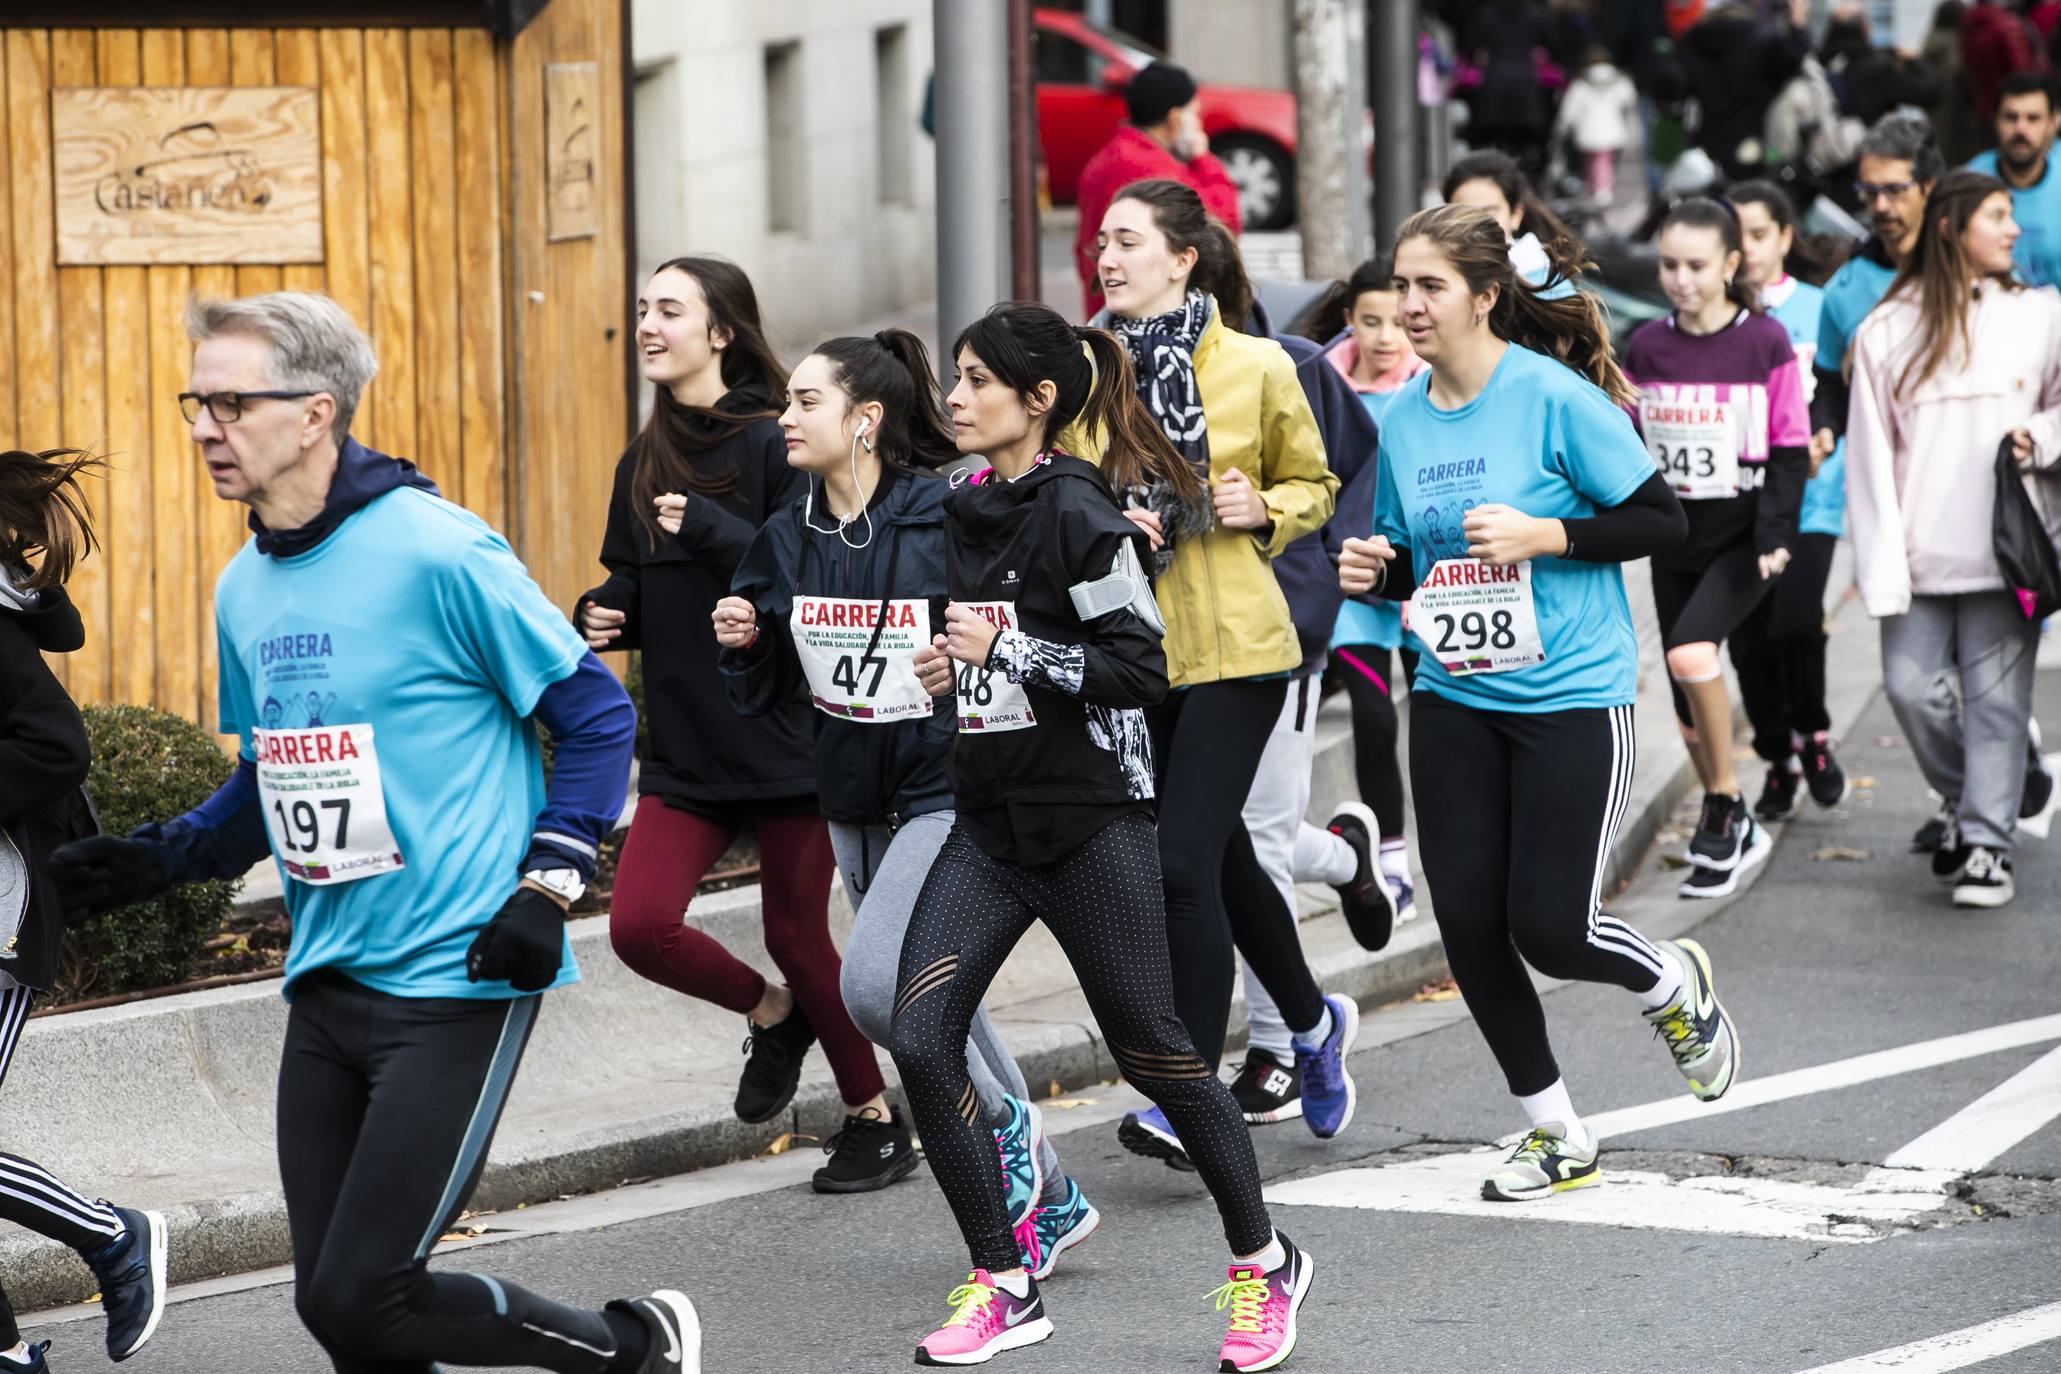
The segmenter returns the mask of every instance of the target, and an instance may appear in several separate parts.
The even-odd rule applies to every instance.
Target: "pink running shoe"
[[[1019,1300],[999,1285],[988,1270],[976,1270],[947,1297],[954,1314],[916,1346],[915,1363],[928,1366],[953,1366],[985,1363],[999,1353],[1041,1342],[1051,1336],[1054,1328],[1043,1308],[1041,1296],[1033,1279],[1027,1296]]]
[[[1310,1288],[1314,1267],[1311,1259],[1283,1234],[1279,1236],[1288,1262],[1270,1273],[1263,1273],[1255,1264],[1232,1264],[1228,1282],[1213,1292],[1219,1312],[1229,1305],[1232,1313],[1229,1329],[1220,1350],[1219,1370],[1243,1373],[1275,1369],[1288,1359],[1297,1342],[1297,1313]]]

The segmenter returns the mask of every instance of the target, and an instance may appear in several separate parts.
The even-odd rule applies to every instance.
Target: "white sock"
[[[12,1349],[0,1350],[0,1359],[26,1367],[32,1360],[30,1349],[25,1341],[19,1341]]]
[[[994,1275],[997,1285],[1018,1299],[1026,1298],[1030,1290],[1031,1280],[1027,1272],[1019,1271],[1011,1275]]]
[[[1256,1265],[1262,1272],[1270,1273],[1278,1269],[1287,1262],[1287,1252],[1277,1232],[1272,1237],[1267,1247],[1254,1258],[1250,1260],[1234,1260],[1235,1263]]]
[[[1652,989],[1639,994],[1643,1010],[1650,1012],[1659,1010],[1673,1003],[1680,995],[1686,983],[1686,972],[1679,957],[1667,950],[1662,950],[1664,967],[1659,980]]]
[[[1410,877],[1407,842],[1403,837],[1383,839],[1380,847],[1379,866],[1388,878],[1408,881]]]
[[[1520,1097],[1520,1103],[1533,1127],[1558,1127],[1561,1138],[1585,1150],[1594,1147],[1594,1138],[1575,1112],[1564,1079],[1556,1079],[1554,1083],[1539,1093]]]
[[[1333,1026],[1333,1018],[1328,1003],[1324,1007],[1319,1023],[1308,1031],[1294,1033],[1292,1037],[1293,1042],[1298,1049],[1310,1052],[1320,1049],[1331,1033]]]

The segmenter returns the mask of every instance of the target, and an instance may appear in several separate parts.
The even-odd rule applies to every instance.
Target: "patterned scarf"
[[[1171,488],[1156,483],[1141,502],[1160,516],[1164,545],[1153,558],[1155,575],[1166,570],[1180,536],[1205,533],[1214,526],[1214,504],[1207,499],[1210,470],[1208,434],[1194,369],[1194,350],[1216,311],[1214,299],[1200,290],[1190,290],[1179,308],[1147,319],[1112,318],[1113,330],[1126,346],[1138,378],[1142,401],[1178,453],[1196,470],[1206,495],[1199,507],[1180,501]]]

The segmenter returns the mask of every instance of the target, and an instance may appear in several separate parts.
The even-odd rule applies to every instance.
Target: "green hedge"
[[[83,707],[93,758],[87,785],[107,834],[124,835],[143,822],[168,820],[200,804],[227,779],[234,765],[211,737],[187,720],[145,707],[122,705]],[[174,985],[192,977],[206,941],[218,932],[229,913],[238,882],[222,881],[178,886],[156,900],[113,911],[68,936],[57,991],[60,1000],[69,1001]]]

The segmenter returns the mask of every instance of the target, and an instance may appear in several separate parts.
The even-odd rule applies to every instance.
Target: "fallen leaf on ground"
[[[1081,1107],[1097,1105],[1097,1099],[1082,1097],[1072,1098],[1051,1098],[1040,1104],[1045,1109],[1054,1109],[1069,1110]]]
[[[769,1143],[761,1153],[765,1155],[777,1155],[782,1154],[796,1147],[803,1140],[814,1142],[818,1137],[796,1132],[789,1132],[782,1134]]]
[[[1662,867],[1668,869],[1680,869],[1690,867],[1690,862],[1680,854],[1672,853],[1664,853],[1658,858]]]
[[[1818,862],[1841,861],[1866,861],[1872,857],[1868,850],[1841,846],[1828,846],[1814,851],[1812,855],[1813,860]]]
[[[1875,747],[1885,749],[1901,747],[1902,740],[1899,736],[1883,735],[1875,737],[1874,741]]]
[[[1424,985],[1412,998],[1412,1002],[1429,1003],[1450,1001],[1460,996],[1458,986],[1450,977],[1434,983]]]
[[[1852,778],[1852,785],[1855,790],[1872,789],[1878,784],[1875,777],[1867,775]]]

